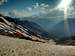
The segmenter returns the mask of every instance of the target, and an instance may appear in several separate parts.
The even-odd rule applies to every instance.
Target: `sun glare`
[[[68,19],[68,6],[69,8],[72,0],[61,0],[61,1],[57,7],[59,10],[63,10],[64,12],[64,28],[65,34],[66,32],[69,36],[70,34],[69,23],[67,17]]]
[[[62,9],[64,9],[66,7],[67,9],[70,5],[72,0],[61,0],[61,1],[57,7],[57,8]]]

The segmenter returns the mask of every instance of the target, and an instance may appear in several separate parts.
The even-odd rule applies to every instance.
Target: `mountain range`
[[[20,20],[17,18],[13,18],[6,16],[0,15],[0,34],[3,35],[11,36],[20,38],[34,41],[44,42],[46,40],[50,40],[52,37],[48,32],[44,30],[41,26],[34,22],[26,20]]]
[[[57,24],[52,28],[51,32],[55,33],[53,34],[59,37],[68,37],[75,36],[75,18],[68,18],[68,23],[69,27],[68,25],[69,31],[70,34],[66,33],[65,29],[64,31],[65,26],[64,21],[62,21]]]

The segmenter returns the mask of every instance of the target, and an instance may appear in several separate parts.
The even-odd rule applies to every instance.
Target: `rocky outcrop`
[[[75,36],[71,36],[73,37],[67,37],[64,41],[65,46],[66,45],[70,45],[75,46]]]
[[[64,37],[60,39],[59,40],[58,42],[57,40],[57,44],[64,45],[66,45],[75,46],[75,36],[70,36],[72,37]]]

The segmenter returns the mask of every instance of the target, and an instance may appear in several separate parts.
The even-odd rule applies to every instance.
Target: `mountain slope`
[[[39,25],[38,24],[31,21],[25,20],[16,20],[17,24],[21,25],[22,26],[26,29],[27,29],[30,34],[34,34],[36,36],[40,37],[41,36],[46,39],[47,38],[53,37]]]
[[[37,35],[34,35],[30,30],[29,32],[28,28],[25,28],[21,25],[16,23],[16,22],[13,18],[5,16],[0,16],[0,34],[3,35],[11,36],[20,38],[34,41],[43,42],[44,42],[44,39],[43,38],[39,38],[43,36],[38,34],[39,33],[34,33]],[[35,36],[38,35],[40,36]],[[35,28],[35,30],[36,30],[36,29]],[[31,33],[30,34],[30,32],[31,32]]]
[[[75,47],[73,46],[63,46],[55,45],[53,42],[47,43],[36,42],[23,39],[13,38],[7,37],[9,36],[4,36],[0,35],[0,56],[75,56]]]

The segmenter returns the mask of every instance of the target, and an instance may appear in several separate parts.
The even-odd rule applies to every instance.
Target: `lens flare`
[[[66,7],[67,9],[70,5],[72,0],[60,0],[62,1],[58,4],[57,8],[62,9],[64,9]]]
[[[64,14],[64,29],[65,33],[69,35],[70,37],[70,32],[68,18],[67,20],[68,16],[68,8],[70,5],[72,0],[62,0],[57,7],[58,9],[62,10],[63,8]]]

